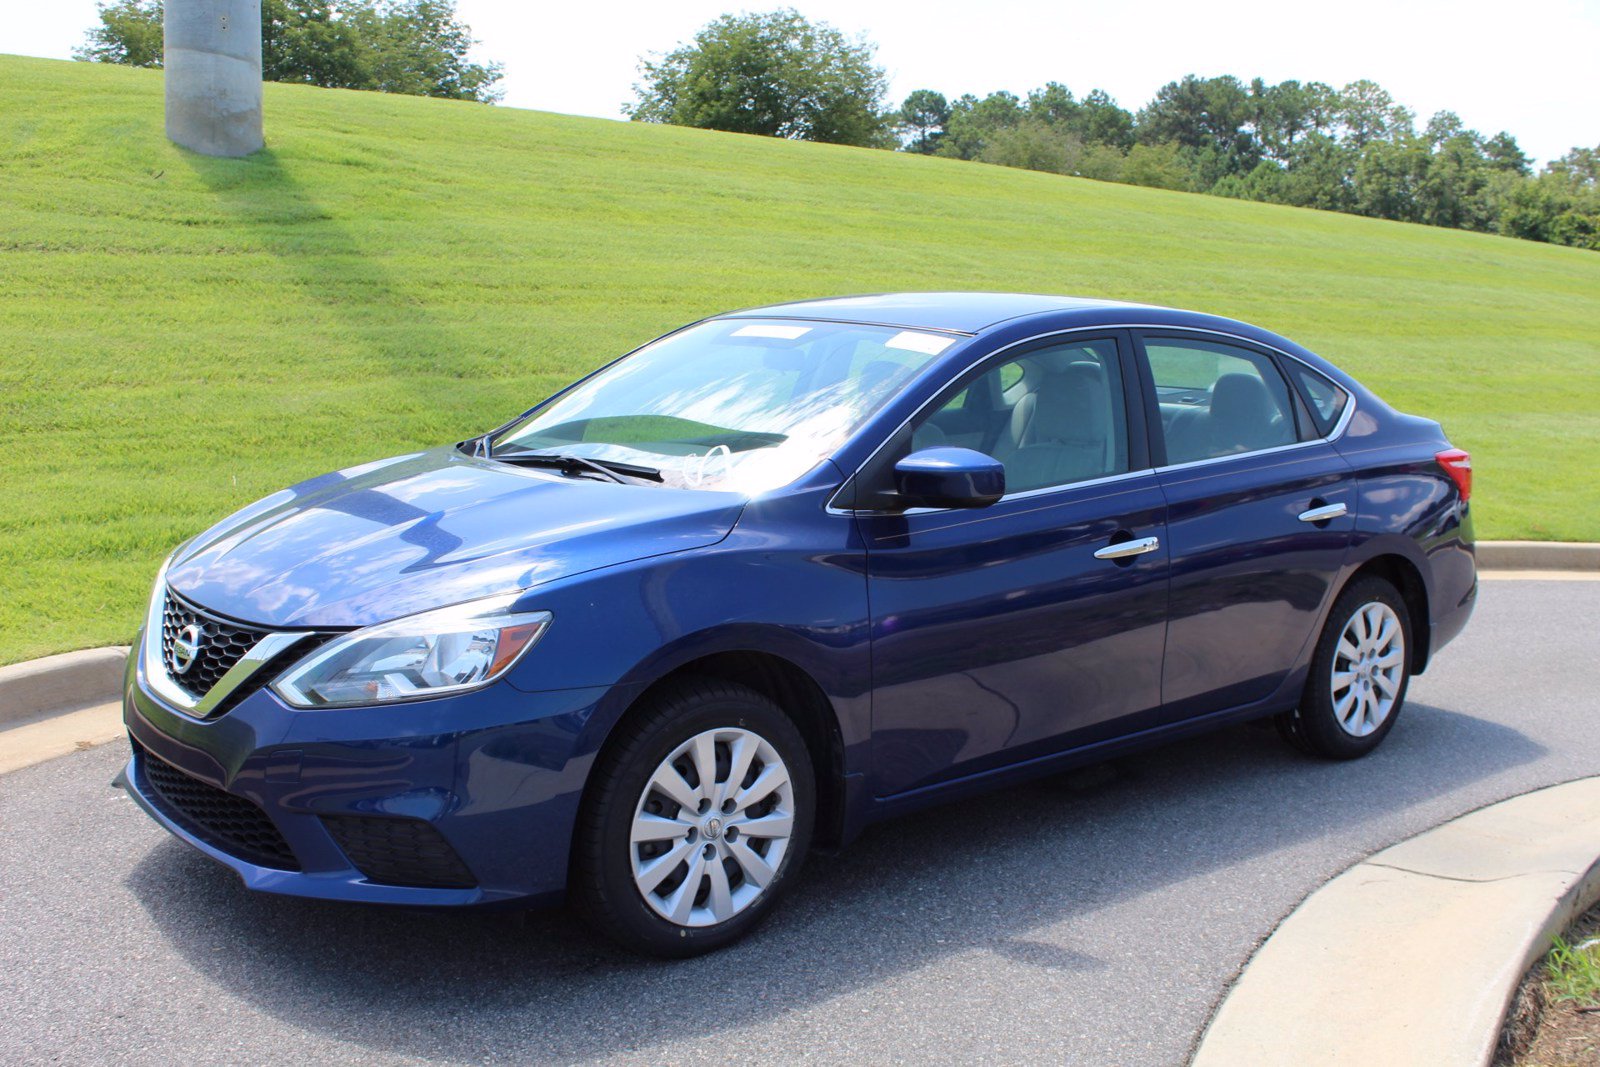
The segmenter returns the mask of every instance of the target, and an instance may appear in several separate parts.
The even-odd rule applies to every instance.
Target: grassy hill
[[[411,98],[267,85],[268,151],[241,162],[199,158],[164,141],[160,73],[0,56],[0,662],[131,638],[157,561],[174,544],[238,505],[316,472],[474,433],[520,410],[574,374],[681,322],[716,310],[801,296],[896,289],[963,288],[1078,293],[1185,306],[1250,320],[1292,336],[1358,374],[1396,405],[1438,418],[1477,462],[1480,536],[1600,540],[1600,484],[1589,465],[1600,444],[1600,254],[1513,240],[933,159]]]

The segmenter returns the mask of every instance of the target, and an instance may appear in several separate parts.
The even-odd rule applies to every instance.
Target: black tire
[[[1414,663],[1413,628],[1404,598],[1383,578],[1365,577],[1350,584],[1336,600],[1314,652],[1306,685],[1298,708],[1277,717],[1278,732],[1292,746],[1308,755],[1337,760],[1356,759],[1374,750],[1391,731],[1402,710]],[[1366,736],[1357,736],[1341,726],[1334,708],[1332,685],[1339,639],[1358,611],[1378,602],[1388,607],[1399,618],[1404,647],[1403,663],[1392,707],[1381,723]]]
[[[767,916],[799,870],[809,848],[815,817],[815,784],[809,751],[795,723],[770,700],[748,687],[713,679],[695,679],[675,684],[648,698],[648,703],[633,710],[603,750],[593,772],[576,827],[570,895],[578,911],[595,930],[631,950],[668,958],[685,958],[718,949],[745,936]],[[793,792],[794,825],[775,874],[748,905],[725,921],[703,926],[678,925],[649,906],[634,879],[631,831],[635,812],[655,770],[681,745],[704,731],[737,728],[757,734],[774,748],[787,771]]]

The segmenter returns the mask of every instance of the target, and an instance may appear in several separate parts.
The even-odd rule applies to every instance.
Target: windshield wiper
[[[664,481],[659,469],[644,466],[605,460],[598,460],[576,455],[541,451],[537,452],[488,453],[489,458],[522,465],[553,468],[575,476],[580,472],[586,472],[620,484],[628,484],[623,476],[657,482]]]

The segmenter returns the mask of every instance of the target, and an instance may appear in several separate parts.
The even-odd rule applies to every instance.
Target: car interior
[[[1297,435],[1290,392],[1281,374],[1266,357],[1240,348],[1201,341],[1152,339],[1146,345],[1159,403],[1168,465],[1208,459],[1295,443]]]
[[[1103,477],[1127,470],[1127,440],[1120,374],[1113,346],[1105,343],[1042,348],[988,371],[912,431],[911,451],[945,444],[972,448],[998,458],[1006,465],[1008,493]]]

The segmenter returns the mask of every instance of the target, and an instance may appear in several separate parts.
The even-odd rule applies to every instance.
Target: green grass
[[[1294,337],[1359,375],[1397,406],[1440,418],[1455,441],[1475,453],[1480,536],[1600,540],[1600,483],[1590,466],[1600,441],[1600,254],[1512,240],[934,159],[390,96],[267,85],[268,151],[242,161],[202,159],[164,141],[158,72],[0,56],[0,662],[131,638],[156,563],[169,547],[240,504],[316,472],[467,435],[516,413],[574,374],[685,320],[721,309],[811,295],[899,289],[964,288],[1076,293],[1186,306],[1250,320]]]
[[[1600,939],[1590,938],[1576,945],[1558,936],[1546,959],[1547,992],[1555,1001],[1589,1007],[1600,1005]]]

